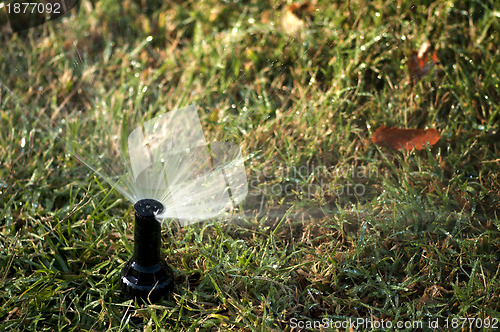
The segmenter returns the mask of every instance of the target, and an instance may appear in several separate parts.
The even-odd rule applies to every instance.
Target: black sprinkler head
[[[173,290],[174,282],[172,269],[160,258],[161,230],[161,224],[156,220],[155,216],[163,210],[163,205],[158,201],[151,199],[144,199],[139,201],[134,205],[135,213],[134,244],[134,253],[132,258],[121,271],[121,284],[124,295],[129,298],[138,298],[152,303],[166,296]]]

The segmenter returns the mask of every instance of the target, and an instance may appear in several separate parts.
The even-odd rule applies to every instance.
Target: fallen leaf
[[[440,140],[440,134],[438,130],[434,129],[404,129],[382,126],[375,131],[372,138],[372,142],[382,146],[388,146],[396,150],[403,148],[409,151],[415,148],[419,150],[423,149],[428,142],[431,146],[435,144]]]
[[[425,41],[421,46],[418,52],[412,51],[411,58],[409,62],[409,70],[412,82],[415,82],[429,74],[432,69],[439,61],[439,60],[435,51],[431,51],[431,45],[429,41]]]
[[[308,0],[300,5],[295,3],[289,6],[284,12],[282,17],[281,24],[283,28],[286,33],[292,36],[297,37],[300,33],[306,26],[305,20],[310,21],[311,16],[315,9],[315,8]]]

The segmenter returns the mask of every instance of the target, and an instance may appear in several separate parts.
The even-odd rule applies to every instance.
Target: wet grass
[[[299,9],[300,24],[283,23],[289,3],[256,1],[203,2],[115,1],[82,2],[78,15],[17,34],[1,35],[0,81],[20,99],[16,100],[2,87],[0,98],[0,212],[2,222],[0,238],[0,324],[1,330],[167,330],[289,330],[298,323],[338,322],[365,318],[380,322],[439,322],[440,329],[459,326],[472,331],[468,323],[500,322],[500,278],[499,79],[500,6],[493,1],[428,1],[418,5],[383,0],[335,2],[318,0],[312,13]],[[131,205],[67,152],[60,119],[92,119],[96,128],[106,128],[110,120],[102,116],[102,108],[114,118],[147,116],[197,102],[207,139],[237,141],[248,156],[249,195],[240,208],[243,217],[225,222],[209,221],[180,229],[165,227],[161,254],[174,269],[176,286],[172,297],[152,306],[120,299],[118,277],[133,249]],[[372,144],[372,134],[381,125],[411,128],[437,128],[443,137],[436,145],[420,151],[395,152]],[[440,60],[431,74],[413,83],[408,70],[411,52],[428,40],[432,43]],[[90,131],[87,142],[103,140]]]

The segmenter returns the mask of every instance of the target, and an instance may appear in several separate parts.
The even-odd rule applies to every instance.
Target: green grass
[[[304,29],[290,36],[280,22],[289,3],[270,1],[122,1],[82,1],[78,14],[19,34],[1,34],[0,82],[20,99],[11,98],[2,87],[0,98],[0,300],[0,330],[126,331],[131,330],[291,330],[291,319],[306,321],[370,318],[387,321],[439,321],[441,328],[457,319],[500,319],[500,175],[499,168],[500,76],[500,4],[494,1],[427,1],[419,5],[390,1],[317,1],[315,14],[303,18]],[[136,120],[197,102],[207,139],[238,142],[249,158],[246,164],[250,193],[239,209],[242,217],[227,221],[213,220],[183,228],[165,227],[161,253],[174,269],[176,286],[172,297],[153,306],[120,299],[119,273],[133,251],[132,205],[66,151],[65,141],[74,132],[58,135],[62,117],[82,124],[86,144],[103,140],[97,131],[109,127],[110,119],[102,116],[103,108],[115,120]],[[436,145],[420,151],[396,152],[372,144],[372,133],[381,125],[409,128],[437,128],[443,137]],[[426,39],[432,42],[440,60],[433,73],[412,85],[408,70],[409,57]],[[84,63],[71,65],[77,48]]]

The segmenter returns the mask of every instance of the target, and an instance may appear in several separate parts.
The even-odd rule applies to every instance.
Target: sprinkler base
[[[141,299],[145,301],[153,303],[159,300],[163,297],[167,297],[172,292],[174,284],[173,273],[170,267],[163,262],[150,266],[144,267],[131,260],[126,265],[122,270],[121,275],[121,284],[124,295],[128,298],[134,298]]]

